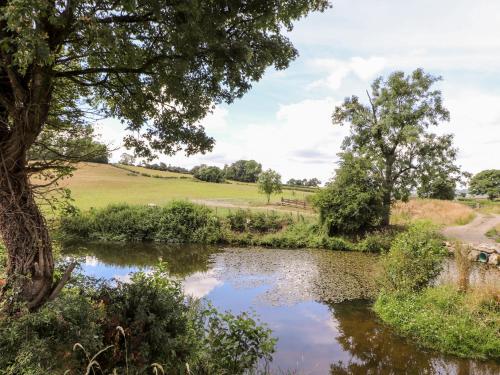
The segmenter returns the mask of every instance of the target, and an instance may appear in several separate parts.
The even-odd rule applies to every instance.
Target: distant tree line
[[[159,162],[161,163],[151,163],[153,164],[147,163],[143,163],[143,167],[150,169],[162,171],[165,171],[177,173],[181,173],[190,174],[190,170],[187,169],[182,167],[170,165],[163,162]]]
[[[321,183],[320,179],[314,178],[308,180],[306,179],[292,179],[294,178],[287,180],[287,185],[297,186],[316,187],[320,185]]]
[[[226,179],[243,182],[257,182],[258,178],[262,171],[262,165],[254,160],[239,160],[229,165],[225,165],[223,169],[215,166],[208,166],[204,164],[192,168],[190,172],[194,177],[203,181],[220,183],[225,181]]]

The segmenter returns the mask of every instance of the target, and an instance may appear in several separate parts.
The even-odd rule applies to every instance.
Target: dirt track
[[[488,230],[500,224],[500,215],[493,214],[489,215],[481,214],[479,213],[473,221],[465,225],[448,227],[443,230],[443,234],[450,239],[457,239],[467,243],[476,244],[485,244],[494,245],[500,248],[500,245],[493,240],[487,237],[485,234]]]

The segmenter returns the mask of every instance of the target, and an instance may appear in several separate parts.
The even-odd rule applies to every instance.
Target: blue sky
[[[375,77],[399,70],[409,72],[419,67],[444,79],[439,85],[443,92],[445,103],[451,113],[451,121],[433,130],[438,133],[454,133],[456,146],[460,149],[459,162],[465,170],[475,173],[483,169],[500,167],[500,1],[492,0],[416,0],[336,0],[328,11],[311,15],[298,21],[289,36],[301,55],[286,70],[278,72],[270,69],[245,97],[229,106],[219,106],[202,123],[217,142],[213,152],[188,158],[181,153],[171,157],[159,157],[165,162],[186,167],[204,163],[220,166],[242,158],[254,159],[262,163],[264,168],[272,168],[281,173],[284,179],[318,177],[324,182],[332,176],[341,142],[349,129],[332,125],[330,119],[335,106],[346,96],[357,95],[363,98],[367,89]],[[119,147],[123,132],[118,122],[108,120],[99,127],[103,139]],[[123,149],[114,152],[113,159],[117,160]]]

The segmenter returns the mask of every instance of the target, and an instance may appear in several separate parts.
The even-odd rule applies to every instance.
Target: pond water
[[[191,246],[163,246],[151,244],[101,245],[68,248],[63,251],[64,255],[80,257],[82,270],[85,274],[101,278],[127,280],[131,272],[154,265],[161,258],[168,263],[171,275],[181,280],[186,293],[201,298],[206,298],[217,308],[234,312],[253,311],[271,328],[278,339],[277,349],[271,367],[276,373],[319,374],[499,374],[500,363],[465,360],[422,349],[395,334],[376,319],[367,300],[375,293],[374,275],[377,256],[367,254],[313,250],[287,250],[252,248],[226,248]],[[474,280],[491,277],[475,272]],[[452,264],[447,269],[452,271]]]

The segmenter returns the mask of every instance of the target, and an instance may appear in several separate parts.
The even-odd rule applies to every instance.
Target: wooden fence
[[[307,204],[305,200],[303,201],[304,200],[285,199],[282,196],[281,201],[281,205],[284,206],[288,206],[301,207],[305,209],[307,206]]]

